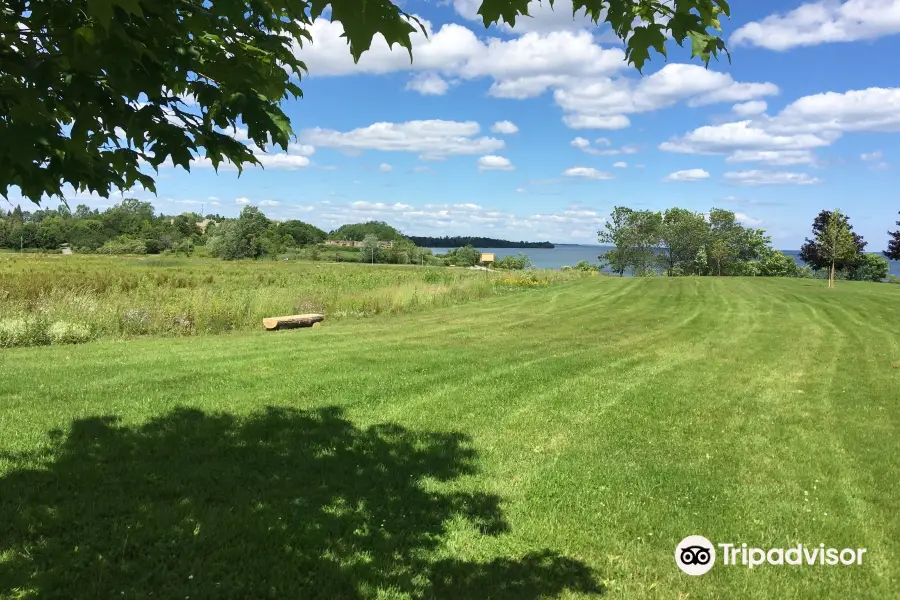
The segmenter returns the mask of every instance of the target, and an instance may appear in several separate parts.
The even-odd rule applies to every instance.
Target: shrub
[[[854,280],[879,282],[887,278],[889,274],[890,266],[888,260],[883,256],[876,254],[864,254],[859,265],[849,271],[848,278]]]
[[[0,321],[0,347],[32,346],[39,345],[48,345],[50,341],[45,324],[41,319],[5,319]]]
[[[51,344],[74,344],[86,342],[91,339],[91,329],[86,325],[78,323],[71,323],[63,321],[55,321],[48,329],[48,334]]]
[[[122,235],[106,242],[98,249],[98,253],[113,255],[128,254],[147,254],[147,246],[145,241],[126,235]]]
[[[120,328],[123,333],[130,334],[143,334],[148,332],[151,324],[151,320],[149,312],[143,309],[135,308],[131,308],[124,311],[120,317]]]

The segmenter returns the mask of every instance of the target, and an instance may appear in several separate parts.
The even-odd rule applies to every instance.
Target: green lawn
[[[900,286],[839,282],[836,291],[810,280],[704,278],[652,279],[593,278],[424,312],[332,322],[313,330],[92,342],[84,345],[0,350],[0,597],[119,598],[581,598],[900,598]],[[825,546],[868,548],[863,566],[723,567],[693,579],[675,568],[675,544],[689,534],[762,547]]]

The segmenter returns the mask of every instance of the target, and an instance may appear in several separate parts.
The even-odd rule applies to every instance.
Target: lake
[[[554,249],[542,248],[479,248],[480,252],[494,253],[497,258],[509,255],[517,255],[521,253],[527,255],[535,266],[539,268],[558,269],[566,265],[571,266],[583,260],[595,264],[599,262],[599,256],[608,250],[608,246],[558,244]],[[896,276],[900,276],[900,261],[890,261],[890,273]],[[793,257],[799,264],[803,264],[799,257],[799,250],[783,250],[784,254]],[[447,252],[448,248],[431,248],[435,254],[442,254]]]

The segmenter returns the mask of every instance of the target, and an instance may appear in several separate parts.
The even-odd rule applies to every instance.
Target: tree
[[[709,230],[709,226],[702,214],[679,208],[672,208],[665,211],[662,218],[662,224],[660,230],[660,244],[661,248],[660,261],[669,276],[692,272],[697,253],[706,241]]]
[[[610,214],[610,218],[606,222],[603,230],[598,231],[598,239],[600,243],[614,245],[613,249],[598,257],[601,261],[605,261],[611,271],[623,276],[629,265],[626,238],[628,234],[628,219],[633,210],[629,208],[616,206]]]
[[[831,218],[831,211],[823,210],[815,217],[812,228],[814,239],[807,238],[801,248],[800,255],[801,260],[817,271],[834,267],[838,270],[847,270],[856,267],[862,259],[867,242],[858,234],[854,232],[847,216],[842,214],[840,218],[854,239],[855,252],[844,259],[840,259],[833,265],[831,259],[824,254],[818,239],[824,231]]]
[[[888,259],[895,260],[900,260],[900,230],[887,233],[893,238],[888,242],[888,247],[884,254]],[[900,220],[896,224],[900,227]]]
[[[716,265],[717,275],[722,276],[722,267],[728,260],[731,255],[731,249],[728,244],[724,239],[720,238],[714,241],[709,250],[709,258]]]
[[[379,241],[376,235],[368,233],[362,241],[360,256],[360,261],[374,263],[376,260],[379,253]]]
[[[168,160],[188,170],[193,154],[202,154],[216,167],[225,160],[238,166],[260,164],[250,147],[226,133],[243,122],[250,142],[264,150],[271,144],[286,148],[293,135],[290,121],[279,105],[283,99],[303,94],[296,82],[307,70],[296,49],[311,40],[310,25],[330,6],[329,18],[342,24],[353,60],[357,62],[377,34],[407,50],[412,61],[411,33],[425,30],[421,23],[389,0],[216,0],[74,0],[67,2],[9,0],[0,13],[0,165],[0,192],[5,198],[12,185],[37,204],[44,194],[61,197],[63,183],[107,197],[112,189],[129,189],[138,184],[155,191],[154,178],[148,173]],[[690,43],[691,55],[707,63],[728,50],[719,35],[721,17],[731,15],[726,0],[604,0],[573,0],[573,13],[585,13],[597,24],[606,22],[625,44],[626,61],[641,71],[653,50],[666,56],[666,39]],[[486,27],[501,20],[514,27],[518,17],[529,13],[525,0],[484,0],[478,11]]]
[[[829,288],[835,287],[835,281],[836,265],[840,262],[853,260],[858,255],[858,246],[846,218],[838,209],[831,212],[825,225],[815,238],[818,245],[819,257],[830,262],[830,267],[828,283]]]

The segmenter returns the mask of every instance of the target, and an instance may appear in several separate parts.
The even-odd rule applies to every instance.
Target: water
[[[537,268],[558,269],[566,265],[573,266],[580,261],[584,260],[593,264],[600,262],[599,256],[612,248],[608,246],[580,245],[570,245],[558,244],[554,249],[542,248],[479,248],[480,252],[494,253],[498,259],[508,255],[526,254]],[[900,278],[900,261],[890,261],[890,273]],[[803,264],[799,257],[799,250],[784,250],[783,253],[794,258],[799,264]],[[448,248],[432,248],[434,254],[443,254],[447,252]]]

